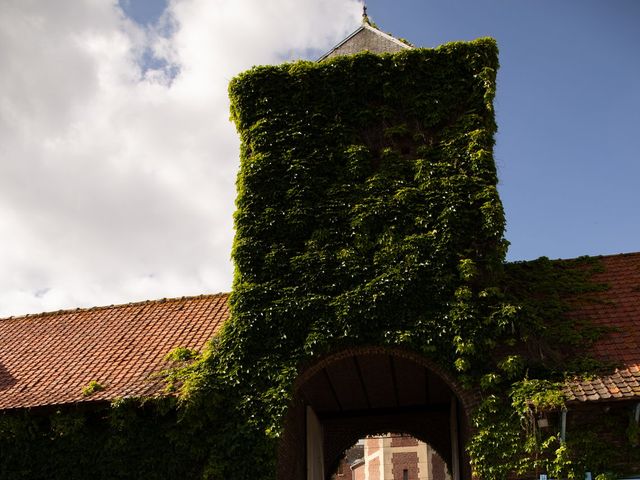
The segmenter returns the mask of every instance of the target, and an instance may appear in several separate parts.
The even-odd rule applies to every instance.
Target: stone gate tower
[[[242,141],[233,258],[236,265],[231,320],[222,335],[221,350],[229,353],[227,369],[238,375],[238,385],[246,385],[247,412],[268,412],[250,424],[278,433],[278,478],[317,480],[331,473],[346,448],[365,435],[403,431],[431,444],[446,462],[455,480],[471,477],[464,449],[469,423],[467,413],[473,400],[458,383],[455,373],[467,369],[466,342],[477,330],[473,322],[484,322],[486,297],[480,295],[504,260],[503,216],[492,153],[495,126],[492,103],[497,63],[497,47],[492,39],[450,44],[434,49],[415,48],[376,29],[365,16],[362,26],[318,61],[252,68],[230,83],[231,111]]]

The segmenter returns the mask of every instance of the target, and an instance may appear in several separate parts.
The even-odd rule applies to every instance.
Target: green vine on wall
[[[611,444],[604,436],[593,434],[593,430],[604,427],[594,420],[587,431],[572,431],[565,443],[560,438],[560,412],[565,406],[564,386],[566,382],[586,378],[610,369],[612,365],[594,359],[587,353],[595,341],[611,330],[591,324],[588,319],[569,314],[583,304],[601,301],[594,294],[608,287],[593,281],[592,276],[603,269],[598,259],[585,257],[572,260],[550,260],[544,257],[534,261],[506,264],[502,293],[516,309],[510,335],[504,336],[496,354],[496,374],[497,379],[490,383],[481,381],[486,397],[473,418],[477,433],[469,445],[475,471],[482,478],[506,478],[511,474],[547,473],[553,478],[583,478],[586,471],[607,476],[614,465],[621,463],[622,451],[611,448]],[[615,422],[611,423],[603,429],[611,431]],[[543,429],[538,424],[539,419],[546,423]]]
[[[495,124],[492,105],[498,61],[495,41],[486,38],[475,42],[449,44],[434,50],[414,49],[391,55],[358,54],[318,63],[304,62],[252,69],[230,82],[231,112],[242,141],[234,250],[236,273],[231,301],[232,317],[222,332],[213,362],[222,371],[226,382],[243,391],[240,410],[257,434],[279,436],[299,365],[336,348],[358,345],[404,346],[437,359],[446,366],[470,376],[477,368],[477,362],[502,328],[500,315],[494,311],[506,245],[503,239],[504,217],[496,187],[497,179],[492,153]]]

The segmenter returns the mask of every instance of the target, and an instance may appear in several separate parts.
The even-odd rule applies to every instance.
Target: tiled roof
[[[166,300],[151,301],[115,306],[37,314],[0,320],[0,409],[19,408],[102,400],[106,401],[121,397],[162,395],[164,384],[155,374],[168,366],[163,357],[177,346],[200,349],[214,336],[229,315],[227,293]],[[588,318],[595,323],[616,329],[597,341],[592,353],[597,358],[612,362],[619,366],[613,372],[588,381],[574,382],[566,385],[567,400],[576,402],[624,399],[640,399],[640,253],[599,257],[605,270],[595,275],[594,280],[608,284],[610,288],[597,294],[604,301],[582,304],[573,314]],[[94,380],[107,388],[88,397],[82,396],[82,388]]]
[[[111,400],[120,397],[154,396],[162,393],[164,384],[156,374],[168,366],[163,357],[177,346],[200,350],[211,339],[228,317],[227,294],[218,294],[185,298],[142,302],[115,306],[73,310],[16,317],[0,320],[0,409],[19,408],[102,400]],[[82,391],[93,380],[106,388],[87,397],[83,396]]]
[[[605,270],[594,275],[594,280],[609,285],[608,289],[595,295],[602,301],[585,303],[572,314],[587,318],[597,325],[609,327],[613,330],[598,340],[594,346],[592,353],[595,358],[609,362],[617,366],[614,371],[591,380],[569,383],[565,388],[568,401],[604,401],[609,400],[640,399],[640,252],[599,257]]]

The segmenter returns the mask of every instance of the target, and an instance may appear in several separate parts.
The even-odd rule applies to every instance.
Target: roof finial
[[[363,6],[362,21],[363,24],[369,24],[370,26],[370,21],[368,16],[367,13],[367,7],[365,2],[363,2]]]

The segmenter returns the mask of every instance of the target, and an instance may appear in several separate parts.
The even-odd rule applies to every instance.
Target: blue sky
[[[302,58],[316,59],[360,25],[361,5],[357,0],[124,0],[115,3],[84,0],[41,1],[0,3],[0,57],[4,74],[0,78],[0,272],[0,316],[230,290],[233,270],[230,257],[239,140],[229,119],[228,80],[252,66]],[[424,47],[485,36],[496,37],[501,51],[496,108],[499,128],[495,153],[507,219],[508,259],[558,258],[639,251],[640,159],[640,2],[636,0],[369,0],[369,14],[382,30]]]
[[[500,176],[500,191],[507,215],[507,238],[511,243],[509,259],[529,259],[544,255],[552,258],[640,251],[640,37],[640,2],[633,0],[596,1],[592,0],[535,1],[495,0],[382,1],[370,0],[368,4],[370,14],[383,30],[408,39],[417,45],[430,47],[453,40],[468,40],[482,36],[493,36],[499,43],[501,68],[499,73],[496,106],[499,129],[495,154]]]
[[[167,7],[167,0],[119,0],[118,3],[127,16],[138,23],[144,25],[152,24],[157,21]]]
[[[640,250],[640,40],[640,3],[636,0],[544,0],[528,1],[500,0],[394,0],[369,0],[368,13],[384,31],[409,40],[418,46],[432,47],[446,42],[488,36],[496,38],[499,44],[501,66],[496,104],[499,130],[495,155],[500,174],[500,189],[508,220],[507,238],[511,241],[509,259],[529,259],[544,255],[554,258],[617,253]],[[149,1],[121,0],[120,4],[128,15],[143,25],[155,22],[167,4],[165,0]]]

